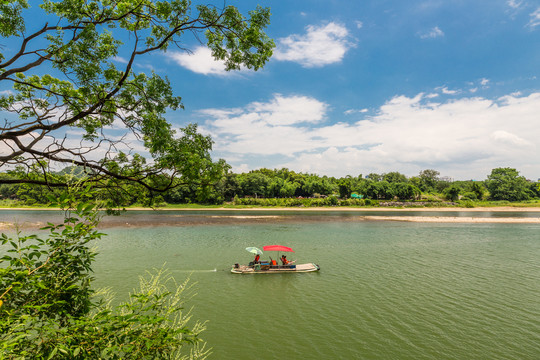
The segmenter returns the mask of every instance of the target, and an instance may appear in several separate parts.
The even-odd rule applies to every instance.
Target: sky
[[[211,136],[214,141],[212,157],[225,159],[237,173],[260,168],[286,168],[299,172],[340,177],[397,171],[408,176],[416,176],[424,169],[433,169],[455,180],[484,180],[495,167],[513,167],[528,179],[537,180],[540,174],[540,0],[379,0],[375,1],[315,0],[262,0],[257,3],[271,8],[272,18],[266,33],[277,43],[273,56],[263,69],[225,72],[222,64],[213,60],[208,49],[195,39],[186,38],[187,53],[174,48],[142,58],[135,71],[153,70],[169,78],[176,95],[181,96],[185,109],[167,112],[166,116],[176,128],[198,122],[200,132]],[[229,0],[226,4],[235,5],[244,13],[258,5],[254,0]]]
[[[512,167],[528,178],[537,180],[540,173],[540,1],[522,0],[454,0],[396,1],[295,0],[291,1],[261,1],[260,5],[271,7],[272,17],[267,32],[276,42],[274,54],[264,70],[224,73],[222,65],[211,60],[207,49],[197,44],[190,55],[170,50],[166,55],[170,78],[177,93],[182,96],[186,110],[171,115],[171,120],[180,124],[197,121],[202,132],[210,134],[215,142],[213,156],[225,159],[237,173],[260,168],[288,168],[294,171],[339,177],[343,176],[398,171],[408,176],[414,176],[424,169],[434,169],[451,178],[484,180],[496,167]],[[255,5],[254,1],[230,1],[244,11]]]

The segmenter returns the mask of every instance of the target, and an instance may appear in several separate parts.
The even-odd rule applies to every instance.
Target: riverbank
[[[309,222],[314,224],[333,221],[348,222],[375,221],[392,221],[426,223],[489,223],[512,224],[540,224],[540,208],[502,206],[498,207],[466,208],[449,207],[439,208],[390,208],[330,207],[304,208],[252,207],[248,208],[234,207],[164,208],[153,210],[146,208],[129,208],[120,216],[107,216],[102,219],[99,227],[103,229],[108,228],[121,228],[175,226],[220,225],[245,225],[263,223]],[[0,230],[11,231],[17,229],[38,229],[44,226],[49,222],[58,223],[62,221],[62,214],[58,209],[50,208],[5,208],[0,210]],[[35,210],[38,214],[31,214]]]
[[[372,207],[218,207],[210,206],[206,207],[203,206],[199,207],[161,207],[157,208],[135,207],[129,207],[124,209],[127,211],[180,211],[255,211],[296,211],[335,212],[405,212],[411,211],[430,212],[526,212],[540,212],[540,207],[525,207],[503,206],[479,207],[470,208],[466,207]],[[0,212],[12,210],[17,211],[58,211],[58,208],[44,207],[5,207],[0,209]]]

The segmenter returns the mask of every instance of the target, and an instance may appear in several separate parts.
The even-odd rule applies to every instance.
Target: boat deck
[[[316,264],[312,263],[305,263],[307,264],[289,265],[280,265],[276,266],[264,265],[255,266],[239,265],[235,264],[231,270],[232,273],[244,274],[279,273],[298,273],[319,271],[320,267]]]

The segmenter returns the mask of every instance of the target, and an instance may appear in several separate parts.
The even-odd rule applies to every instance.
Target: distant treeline
[[[339,178],[294,172],[286,168],[273,170],[264,168],[239,174],[229,172],[215,184],[183,184],[160,194],[153,194],[161,203],[176,204],[222,204],[226,202],[232,202],[237,205],[285,206],[351,206],[374,205],[380,202],[396,200],[409,202],[460,201],[524,201],[540,198],[540,184],[526,179],[514,168],[496,168],[482,181],[453,181],[440,177],[438,171],[430,169],[421,171],[418,176],[408,177],[398,172],[343,177]],[[47,204],[49,195],[60,194],[64,189],[26,184],[1,184],[0,189],[0,198],[18,201],[24,205]],[[145,203],[141,192],[134,188],[124,202],[126,206]],[[84,176],[82,172],[75,168],[67,168],[55,176]],[[99,196],[104,198],[117,196],[113,189],[105,189]],[[0,179],[8,179],[14,177],[9,173],[0,173]],[[124,187],[122,196],[126,199]]]

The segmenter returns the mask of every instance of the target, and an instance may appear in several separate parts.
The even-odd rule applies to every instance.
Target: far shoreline
[[[156,215],[147,221],[137,222],[121,217],[107,216],[107,220],[100,223],[100,228],[122,227],[131,228],[154,226],[184,226],[218,224],[235,224],[240,225],[256,223],[281,222],[289,221],[287,214],[296,215],[311,213],[316,217],[310,216],[300,221],[332,221],[334,217],[329,214],[334,213],[348,213],[352,216],[347,217],[345,221],[382,221],[428,223],[457,223],[528,224],[540,224],[540,207],[525,207],[498,206],[494,207],[478,207],[474,208],[456,207],[428,207],[418,208],[372,207],[368,208],[354,207],[244,207],[196,207],[162,208],[154,209]],[[51,212],[60,212],[60,208],[51,208],[25,207],[23,208],[0,208],[0,231],[18,228],[23,229],[39,229],[46,225],[48,216],[30,215],[32,219],[18,224],[11,219],[2,219],[2,213],[6,216],[8,211],[45,211],[54,216],[60,216]],[[126,208],[126,212],[134,214],[153,209],[140,207]],[[189,217],[198,211],[203,219]],[[531,216],[520,216],[519,213],[535,213]],[[187,214],[184,221],[178,222],[179,217],[185,218],[183,213]],[[506,213],[496,216],[492,216],[488,213]],[[162,219],[159,215],[160,211],[164,215]],[[422,214],[411,215],[415,212]]]
[[[524,207],[502,206],[478,207],[468,208],[470,207],[350,207],[348,206],[338,207],[248,207],[202,207],[159,207],[155,208],[139,207],[125,207],[126,211],[198,211],[253,211],[257,212],[264,211],[294,211],[305,212],[316,211],[325,212],[323,211],[334,212],[338,211],[345,212],[406,212],[410,211],[431,212],[526,212],[540,212],[540,207]],[[0,207],[0,211],[7,211],[11,210],[16,211],[57,211],[61,209],[53,207]]]

